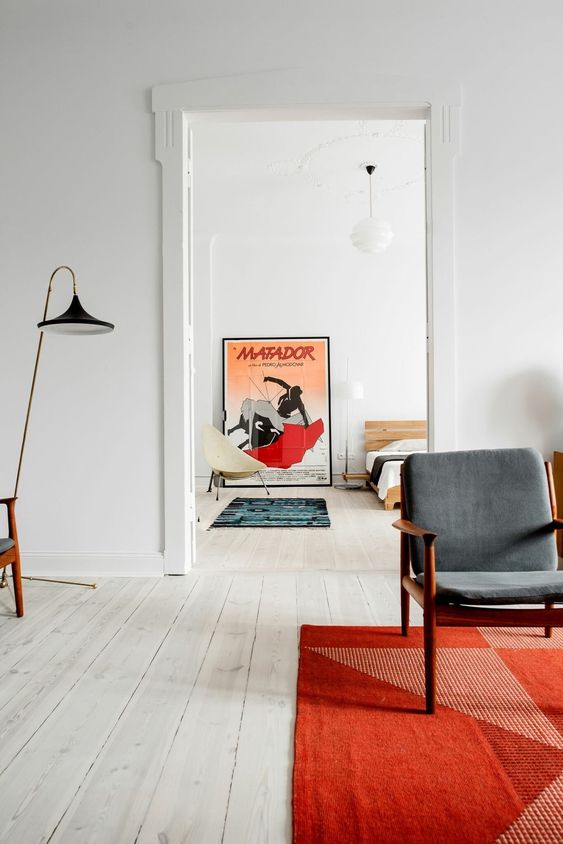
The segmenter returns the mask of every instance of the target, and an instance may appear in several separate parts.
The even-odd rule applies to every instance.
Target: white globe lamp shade
[[[391,242],[394,235],[388,222],[373,217],[369,217],[360,221],[354,228],[351,234],[351,239],[353,246],[362,251],[369,253],[380,253],[387,249]]]
[[[363,383],[356,381],[347,381],[345,390],[346,394],[345,397],[349,400],[360,400],[364,398],[364,390]]]

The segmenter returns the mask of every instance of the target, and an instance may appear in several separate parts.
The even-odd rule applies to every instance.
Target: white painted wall
[[[233,75],[277,67],[352,64],[362,57],[379,73],[459,79],[463,87],[462,153],[457,162],[456,223],[459,446],[536,445],[548,452],[562,445],[563,368],[561,355],[563,188],[563,113],[558,109],[563,65],[560,37],[563,13],[559,0],[485,1],[350,0],[346,3],[291,0],[285,3],[167,0],[156,3],[3,0],[0,33],[0,103],[3,120],[0,190],[2,213],[0,229],[0,372],[4,404],[0,442],[0,487],[10,492],[34,350],[35,330],[49,273],[60,262],[76,267],[86,307],[119,325],[114,336],[75,341],[72,350],[54,341],[46,350],[19,507],[22,542],[31,551],[152,555],[162,549],[160,171],[153,159],[153,127],[149,94],[151,85],[208,76]]]
[[[350,466],[363,471],[363,423],[366,418],[426,418],[424,123],[330,121],[317,123],[210,124],[194,129],[195,322],[196,326],[195,358],[196,432],[207,422],[222,425],[222,337],[329,335],[331,340],[333,472],[342,471],[345,462],[336,456],[345,449],[345,403],[341,396],[349,357],[351,378],[364,383],[365,399],[350,403],[350,450],[356,454]],[[378,162],[380,183],[374,178],[374,213],[390,222],[396,236],[387,252],[372,256],[354,249],[348,237],[354,225],[368,214],[368,177],[359,165],[369,157]],[[204,479],[209,472],[199,447],[196,452],[196,473]]]

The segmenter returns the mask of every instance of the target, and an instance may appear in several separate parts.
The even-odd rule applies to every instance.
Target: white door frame
[[[190,126],[203,121],[423,118],[427,119],[426,150],[427,184],[427,256],[429,435],[431,449],[450,450],[456,446],[456,382],[453,184],[453,161],[458,149],[460,94],[458,84],[378,75],[365,66],[344,70],[338,66],[274,71],[199,80],[153,88],[156,158],[162,165],[163,346],[164,410],[164,569],[166,574],[184,574],[195,562],[195,496],[193,409],[193,284]]]

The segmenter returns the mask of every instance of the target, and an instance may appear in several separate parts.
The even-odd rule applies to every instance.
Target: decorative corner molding
[[[171,110],[157,112],[155,116],[156,121],[155,124],[156,129],[155,138],[155,156],[158,161],[162,162],[164,158],[175,150],[175,148],[181,144],[182,134],[183,115],[181,111]]]
[[[450,146],[456,151],[459,145],[459,106],[448,104],[442,104],[440,111],[441,133],[441,138],[443,145]]]

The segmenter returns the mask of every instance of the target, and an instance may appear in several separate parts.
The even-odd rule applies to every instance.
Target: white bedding
[[[400,484],[400,472],[403,461],[388,461],[383,465],[378,484],[378,489],[377,494],[380,499],[384,500],[390,488]],[[376,458],[380,456],[390,456],[394,454],[403,454],[404,452],[395,452],[387,450],[383,451],[371,451],[366,453],[366,472],[370,474]]]

